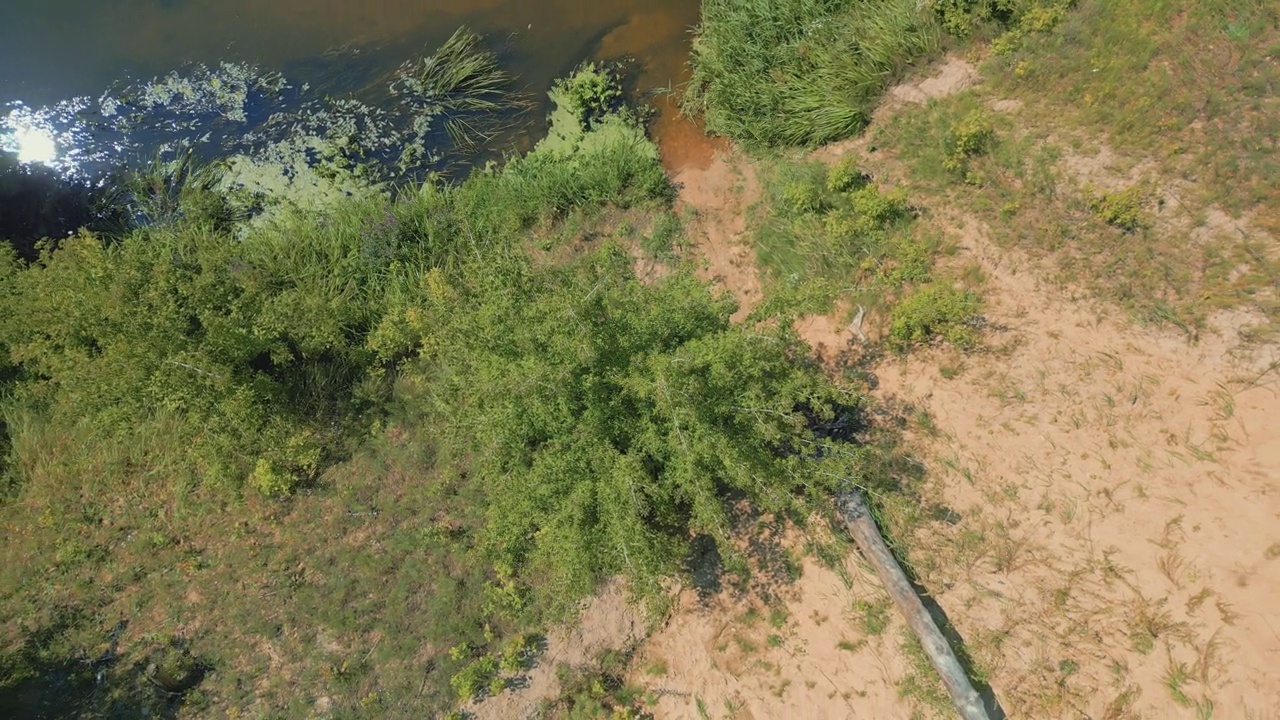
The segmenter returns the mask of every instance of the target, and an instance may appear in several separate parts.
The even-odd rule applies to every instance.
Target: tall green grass
[[[941,32],[935,15],[916,0],[876,0],[852,3],[829,0],[704,0],[702,7],[702,21],[692,47],[691,63],[693,74],[684,97],[684,110],[705,115],[707,131],[728,136],[752,146],[813,145],[852,135],[866,124],[885,87],[910,63],[937,51]]]

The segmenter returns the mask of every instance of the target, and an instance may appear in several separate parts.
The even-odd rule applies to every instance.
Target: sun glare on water
[[[0,125],[0,149],[17,154],[18,162],[25,164],[40,164],[52,166],[58,158],[58,149],[56,140],[52,130],[34,123],[15,112],[9,115]]]

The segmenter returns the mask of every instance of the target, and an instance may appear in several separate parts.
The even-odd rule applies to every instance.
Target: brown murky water
[[[687,53],[689,30],[698,20],[698,0],[0,0],[0,105],[14,101],[40,106],[75,95],[95,95],[122,78],[145,79],[191,62],[246,61],[281,71],[334,49],[356,47],[403,58],[426,45],[435,46],[463,23],[483,34],[509,37],[517,72],[531,89],[540,89],[584,59],[632,56],[641,63],[641,90],[679,84]]]

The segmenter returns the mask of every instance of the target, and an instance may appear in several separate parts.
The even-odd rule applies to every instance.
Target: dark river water
[[[16,155],[22,163],[52,165],[65,176],[91,177],[107,168],[183,144],[194,144],[203,156],[228,156],[243,153],[245,146],[281,139],[261,130],[266,118],[289,114],[314,133],[320,118],[369,129],[390,156],[414,120],[403,116],[399,134],[392,129],[398,109],[389,97],[370,98],[368,88],[387,88],[387,76],[404,62],[430,54],[462,25],[478,33],[516,79],[512,87],[535,101],[527,122],[498,152],[529,147],[550,83],[587,59],[625,59],[629,84],[640,96],[654,97],[661,113],[654,132],[661,133],[675,125],[672,102],[659,91],[678,86],[685,77],[690,30],[699,17],[697,0],[0,0],[0,148]],[[248,82],[248,95],[226,105],[225,90]],[[340,104],[347,96],[362,104],[358,111]],[[190,97],[190,81],[203,90],[202,97]],[[162,87],[160,102],[152,91],[158,81]],[[45,161],[56,150],[56,164]]]
[[[271,150],[335,128],[378,146],[367,155],[393,181],[413,181],[434,170],[457,168],[530,147],[542,130],[550,84],[584,61],[626,59],[627,84],[640,98],[651,98],[659,111],[650,128],[660,141],[668,168],[681,167],[694,152],[706,154],[702,133],[677,113],[671,95],[660,93],[685,81],[690,32],[699,19],[699,0],[0,0],[0,241],[11,241],[28,257],[39,237],[58,237],[95,222],[92,207],[117,170],[190,147],[197,157],[274,157]],[[387,93],[388,81],[402,64],[429,55],[464,24],[479,35],[515,79],[512,88],[533,101],[512,119],[507,134],[479,149],[450,145],[437,122],[427,132]],[[407,147],[423,158],[409,171],[393,170]],[[228,89],[242,89],[237,100],[227,101]]]
[[[393,58],[404,57],[445,40],[462,23],[484,35],[509,37],[516,71],[525,83],[538,89],[585,58],[633,55],[642,66],[641,83],[657,87],[679,80],[687,52],[689,28],[698,21],[698,0],[0,0],[0,105],[19,100],[31,106],[46,105],[76,95],[96,95],[121,78],[146,79],[194,62],[244,61],[286,73],[338,48],[361,48]]]

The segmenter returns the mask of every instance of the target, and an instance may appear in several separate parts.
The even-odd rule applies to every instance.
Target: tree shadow
[[[0,153],[0,241],[9,241],[21,258],[30,262],[38,256],[37,243],[46,238],[57,240],[68,236],[83,227],[94,225],[102,219],[99,209],[100,191],[87,184],[65,179],[55,170],[41,166],[19,165],[12,154]]]
[[[0,654],[0,717],[29,718],[62,718],[69,717],[103,719],[130,718],[177,718],[193,690],[211,669],[191,655],[179,639],[133,662],[127,662],[124,654],[118,652],[118,641],[127,624],[122,620],[110,633],[106,649],[94,657],[69,648],[65,637],[88,618],[76,613],[63,611],[51,623],[29,634],[17,651]]]
[[[905,569],[913,588],[941,632],[955,653],[965,673],[982,699],[987,714],[994,720],[1005,720],[1007,716],[989,684],[979,680],[965,641],[951,622],[945,611],[919,584],[911,572]]]

